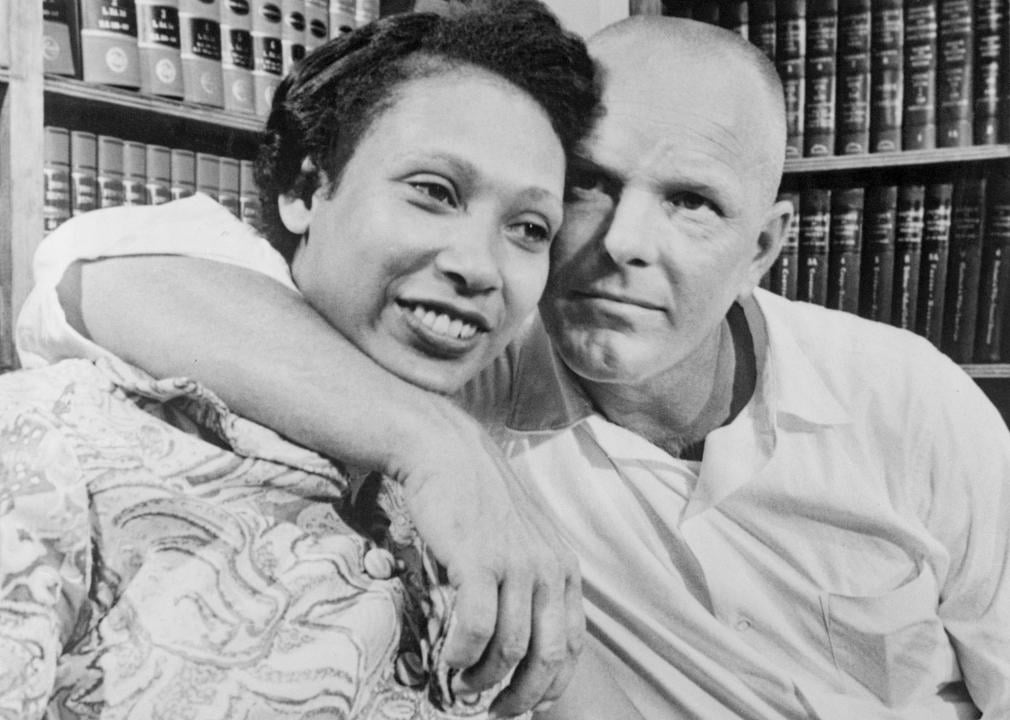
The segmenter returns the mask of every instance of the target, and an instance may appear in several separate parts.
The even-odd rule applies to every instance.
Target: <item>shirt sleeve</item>
[[[77,261],[141,255],[183,255],[233,264],[267,275],[290,288],[294,288],[287,264],[265,239],[208,196],[198,194],[189,198],[156,206],[119,207],[94,211],[72,218],[44,239],[35,253],[33,264],[34,286],[19,313],[16,328],[17,349],[23,368],[39,367],[62,359],[110,357],[110,353],[81,335],[69,325],[55,291],[68,268]]]
[[[939,614],[954,646],[968,691],[985,718],[1010,718],[1010,530],[1010,431],[997,410],[972,379],[944,358],[951,367],[947,373],[938,372],[935,378],[945,378],[931,387],[935,410],[927,415],[932,431],[926,435],[928,446],[920,449],[919,457],[929,465],[919,476],[931,494],[925,519],[931,534],[945,546],[950,564],[940,592]]]

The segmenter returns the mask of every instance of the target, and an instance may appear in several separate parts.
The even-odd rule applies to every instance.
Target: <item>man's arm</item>
[[[458,667],[472,668],[462,675],[463,688],[481,689],[502,678],[521,658],[523,663],[495,706],[505,716],[557,697],[567,682],[581,646],[584,623],[579,572],[575,558],[522,491],[496,447],[476,422],[447,399],[421,390],[385,372],[338,334],[294,292],[269,278],[239,267],[189,257],[139,255],[77,264],[64,277],[58,291],[69,321],[102,347],[160,377],[186,375],[212,388],[235,412],[270,427],[300,444],[361,467],[378,469],[400,480],[418,530],[447,569],[451,583],[458,588],[456,614],[445,657]]]

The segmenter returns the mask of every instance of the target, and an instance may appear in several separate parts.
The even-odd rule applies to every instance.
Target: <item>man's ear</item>
[[[314,164],[310,158],[306,157],[302,163],[300,171],[301,176],[289,193],[278,195],[278,211],[281,219],[287,230],[297,235],[304,235],[307,231],[311,222],[313,213],[312,192],[305,192],[306,186],[313,189],[318,181],[317,172]]]
[[[780,253],[790,222],[795,211],[792,203],[788,200],[778,200],[768,211],[757,240],[756,251],[751,261],[750,278],[752,282],[751,289],[759,284],[762,277],[768,272]]]

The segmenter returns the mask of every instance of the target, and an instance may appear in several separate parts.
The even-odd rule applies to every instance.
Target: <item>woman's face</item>
[[[309,233],[291,264],[295,281],[311,305],[355,345],[388,370],[421,387],[440,392],[453,393],[498,355],[536,305],[546,280],[550,242],[561,223],[565,162],[562,147],[544,111],[526,93],[481,70],[463,69],[398,85],[396,102],[373,122],[344,168],[342,180],[331,198],[323,187],[315,195],[303,221],[289,222],[282,205],[282,216],[292,231]]]

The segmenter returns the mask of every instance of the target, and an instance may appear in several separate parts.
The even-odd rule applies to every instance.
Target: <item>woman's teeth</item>
[[[452,319],[447,313],[438,313],[432,310],[427,310],[419,305],[415,305],[412,313],[424,326],[436,333],[459,339],[467,339],[473,336],[477,331],[477,327],[458,318]]]

